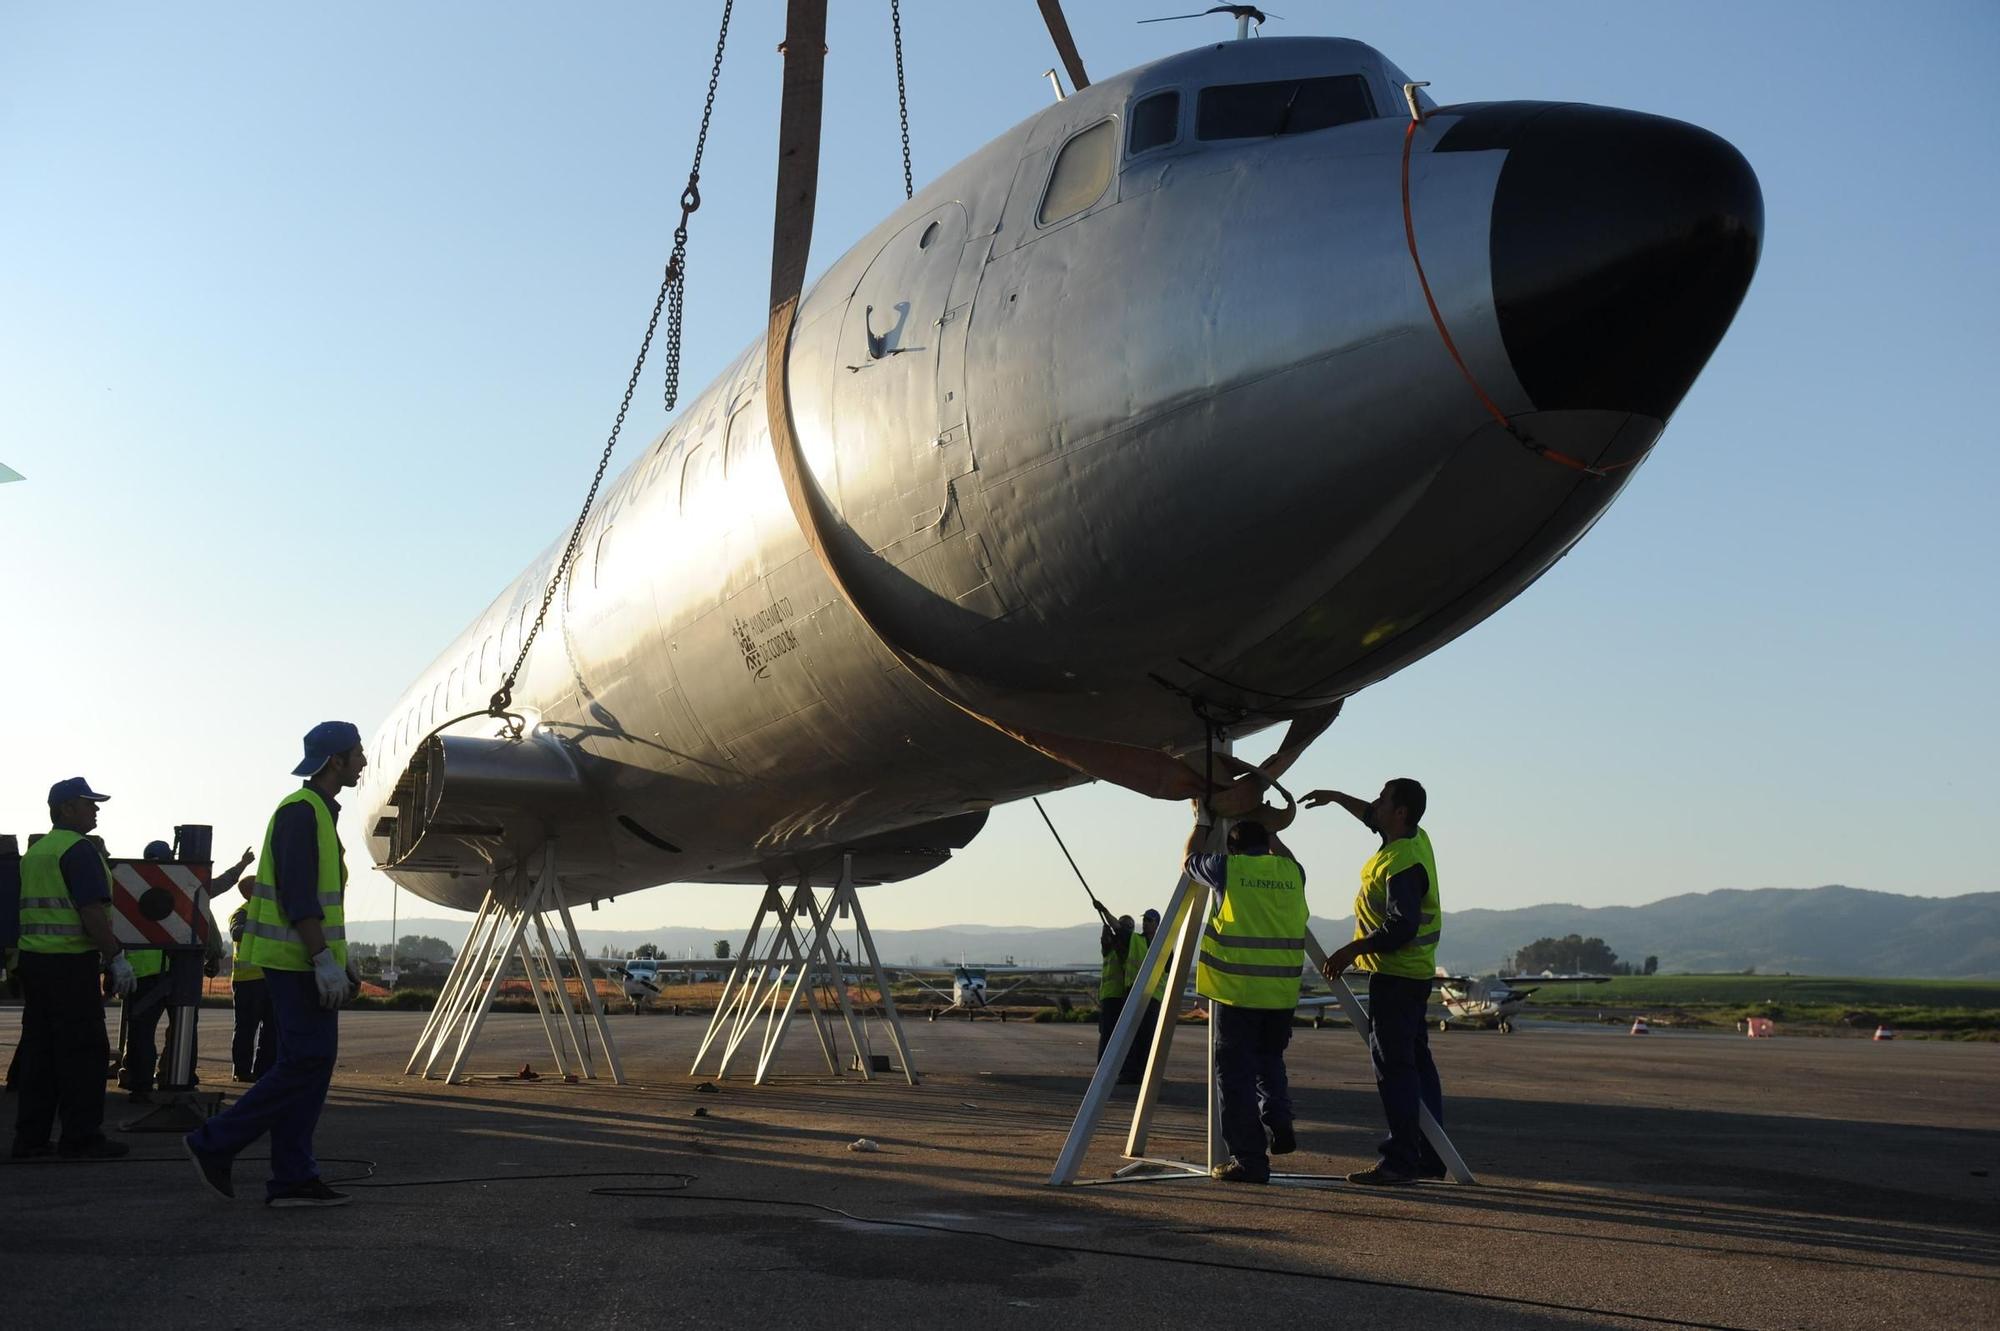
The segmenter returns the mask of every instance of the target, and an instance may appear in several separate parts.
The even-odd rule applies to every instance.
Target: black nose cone
[[[1507,150],[1493,205],[1490,246],[1493,293],[1503,339],[1520,381],[1538,410],[1601,409],[1636,412],[1666,420],[1727,330],[1754,273],[1761,245],[1764,209],[1757,179],[1740,152],[1712,133],[1679,121],[1627,111],[1568,104],[1500,103],[1474,108],[1445,134],[1436,151]]]

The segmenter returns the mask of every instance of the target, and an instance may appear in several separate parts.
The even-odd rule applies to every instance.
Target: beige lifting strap
[[[792,333],[802,293],[814,219],[823,103],[826,0],[789,0],[785,43],[766,369],[767,414],[776,461],[796,520],[833,585],[878,640],[924,685],[966,714],[1088,777],[1109,781],[1157,799],[1209,798],[1217,814],[1241,816],[1260,806],[1262,783],[1252,775],[1232,780],[1232,773],[1252,772],[1248,765],[1220,754],[1208,775],[1165,752],[1111,741],[1066,735],[1001,721],[967,704],[946,681],[944,671],[888,637],[846,573],[830,536],[842,525],[806,465],[795,431],[787,374]],[[1295,718],[1278,753],[1259,769],[1265,779],[1276,780],[1335,717],[1337,706]],[[1081,87],[1081,65],[1077,61],[1072,73]]]

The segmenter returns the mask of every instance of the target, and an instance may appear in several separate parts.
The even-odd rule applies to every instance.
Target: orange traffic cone
[[[1646,1019],[1642,1016],[1637,1016],[1634,1021],[1630,1031],[1631,1036],[1645,1035],[1650,1034]]]
[[[1876,1031],[1872,1037],[1874,1041],[1889,1041],[1895,1038],[1892,1030],[1887,1025],[1879,1025]]]

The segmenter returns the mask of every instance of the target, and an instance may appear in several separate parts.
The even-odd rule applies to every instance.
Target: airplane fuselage
[[[931,183],[831,266],[803,300],[788,361],[794,417],[807,462],[838,513],[885,632],[969,684],[969,706],[1052,730],[1184,753],[1203,741],[1191,696],[1247,732],[1364,688],[1441,646],[1518,594],[1576,542],[1621,490],[1726,325],[1754,264],[1761,205],[1741,157],[1703,131],[1630,113],[1519,103],[1431,111],[1407,144],[1402,72],[1366,45],[1329,39],[1269,39],[1203,47],[1104,81],[1031,117]],[[836,591],[789,509],[769,442],[761,340],[747,349],[603,494],[513,696],[565,770],[428,840],[407,834],[431,794],[413,757],[441,720],[482,707],[514,657],[556,563],[553,544],[414,683],[370,742],[379,782],[363,792],[370,849],[393,877],[433,901],[466,909],[554,838],[571,898],[599,898],[671,881],[769,882],[822,871],[847,852],[864,881],[921,873],[970,837],[991,805],[1079,782],[1079,775],[968,717],[905,670]],[[1632,242],[1568,243],[1583,187],[1548,164],[1565,151],[1612,153],[1623,134],[1712,183],[1695,222]],[[1715,298],[1684,317],[1624,310],[1618,293],[1676,263],[1714,275]],[[1629,338],[1625,362],[1579,382],[1567,344]],[[1595,476],[1534,454],[1494,419],[1480,392],[1523,434],[1606,472]],[[1307,119],[1263,91],[1309,84]],[[1413,234],[1439,315],[1433,318],[1408,248]],[[452,733],[495,734],[483,719]]]

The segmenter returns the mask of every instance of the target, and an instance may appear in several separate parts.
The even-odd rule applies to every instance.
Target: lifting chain
[[[900,13],[900,0],[890,0],[897,84],[903,172],[906,199],[913,197],[913,178]]]
[[[499,688],[493,694],[485,714],[508,719],[511,734],[520,734],[520,718],[509,715],[513,689],[531,648],[544,625],[557,590],[566,581],[582,540],[583,532],[626,419],[664,308],[668,318],[665,354],[664,407],[669,414],[677,407],[682,343],[685,267],[689,218],[700,206],[699,175],[715,101],[734,0],[725,0],[688,182],[679,200],[680,214],[672,251],[617,413],[589,488],[559,560],[546,585],[537,614]]]

